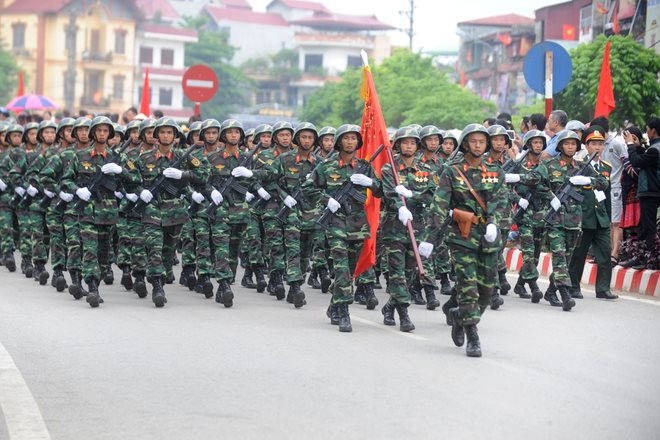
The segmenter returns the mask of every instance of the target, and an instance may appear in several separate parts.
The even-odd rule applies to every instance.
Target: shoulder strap
[[[470,192],[473,196],[486,215],[488,212],[487,207],[481,198],[476,192],[472,186],[469,179],[463,173],[457,165],[452,165],[456,172],[462,177],[466,184]]]

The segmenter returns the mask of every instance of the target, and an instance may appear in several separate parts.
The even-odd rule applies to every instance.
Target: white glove
[[[413,195],[412,191],[408,189],[403,185],[399,184],[395,188],[396,193],[404,197],[405,198],[411,198]]]
[[[181,170],[174,168],[169,167],[164,170],[163,171],[163,175],[168,178],[179,180],[182,178],[183,173]]]
[[[518,206],[522,208],[523,210],[527,210],[528,206],[529,206],[529,202],[527,199],[523,198],[521,198],[518,202]]]
[[[407,226],[408,220],[412,221],[413,219],[412,213],[410,211],[406,206],[401,206],[398,210],[398,218],[401,223],[405,226]]]
[[[81,187],[76,190],[76,195],[82,200],[86,202],[91,198],[91,193],[88,189],[87,187]]]
[[[36,193],[37,195],[39,191],[34,187],[31,185],[29,185],[26,192],[32,197],[36,196]]]
[[[341,207],[340,203],[333,198],[332,197],[328,200],[327,204],[327,208],[333,213],[334,213]]]
[[[104,174],[121,174],[123,170],[122,167],[115,163],[107,163],[101,167],[101,172]]]
[[[606,196],[604,192],[599,190],[594,190],[594,192],[597,202],[601,202],[606,199]]]
[[[589,185],[591,184],[591,178],[586,176],[571,176],[569,180],[571,184],[578,186]]]
[[[46,189],[44,189],[44,193],[48,198],[52,199],[55,195],[54,193]]]
[[[114,194],[116,198],[120,200],[123,199],[124,195],[119,191],[115,191]]]
[[[506,174],[505,175],[505,182],[508,183],[516,183],[520,182],[520,175],[518,174],[512,174],[508,173]]]
[[[234,168],[231,173],[233,177],[241,177],[250,178],[253,176],[253,172],[245,167],[241,166],[237,166],[239,167]]]
[[[289,195],[288,194],[284,200],[284,204],[289,208],[292,209],[298,203],[294,198]]]
[[[0,191],[4,191],[7,187],[6,183],[1,179],[0,180]]]
[[[201,193],[194,191],[191,196],[191,197],[197,204],[201,204],[205,199],[205,198]]]
[[[259,196],[263,199],[267,201],[270,200],[271,196],[263,187],[260,187],[257,192]]]
[[[223,196],[222,195],[218,190],[214,189],[211,193],[211,198],[214,204],[219,205],[221,204],[223,200]]]
[[[127,193],[126,196],[126,198],[130,201],[134,203],[137,202],[138,198],[138,196],[134,193]]]
[[[453,211],[451,208],[448,213],[448,217],[453,218]]]
[[[365,187],[371,187],[373,183],[373,180],[367,176],[366,175],[357,173],[350,176],[350,179],[353,184]]]
[[[495,224],[491,223],[489,223],[486,228],[486,233],[485,231],[484,237],[487,242],[492,243],[496,240],[497,236],[497,228]]]
[[[550,204],[552,208],[556,211],[560,210],[561,204],[560,200],[556,197],[555,197],[551,200]]]
[[[19,186],[14,189],[15,193],[19,195],[21,197],[23,197],[25,193],[25,189]]]
[[[431,243],[422,241],[418,246],[418,250],[421,256],[426,257],[424,258],[429,258],[432,252],[434,247]]]
[[[248,204],[249,203],[254,199],[255,195],[249,192],[246,192],[245,195],[245,200]]]
[[[73,196],[72,194],[61,191],[59,193],[59,198],[67,203],[72,201],[73,200]]]
[[[140,193],[140,196],[139,196],[142,201],[148,204],[153,199],[153,195],[149,190],[145,189]]]

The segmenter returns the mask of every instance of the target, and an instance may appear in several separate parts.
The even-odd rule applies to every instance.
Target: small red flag
[[[564,24],[562,30],[562,39],[565,40],[577,40],[576,29],[576,27],[572,25],[566,24]]]
[[[620,25],[618,16],[619,14],[619,4],[618,0],[617,1],[614,7],[613,17],[612,21],[613,25],[613,31],[616,35],[620,34]]]
[[[610,61],[610,41],[608,41],[605,46],[604,54],[601,68],[600,79],[597,98],[596,101],[594,118],[601,116],[608,117],[611,111],[615,109],[615,102],[609,59]]]
[[[461,69],[460,78],[460,85],[461,87],[465,87],[466,83],[465,69],[463,68]]]
[[[22,96],[25,94],[24,91],[24,86],[23,75],[22,71],[19,71],[18,86],[17,96]]]
[[[148,118],[150,114],[150,97],[149,76],[149,72],[148,67],[146,67],[141,99],[140,106],[140,113],[144,114]]]
[[[511,45],[512,39],[509,33],[507,32],[502,34],[497,34],[496,38],[505,46]]]
[[[595,8],[596,6],[596,11],[601,14],[607,14],[609,11],[610,10],[606,8],[603,3],[599,2],[596,2]]]

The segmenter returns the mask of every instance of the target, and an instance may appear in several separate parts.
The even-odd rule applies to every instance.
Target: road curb
[[[635,270],[631,268],[624,268],[620,266],[615,266],[612,273],[611,286],[612,289],[641,294],[660,298],[660,270]],[[522,266],[522,254],[520,250],[515,248],[505,248],[504,254],[507,270],[515,271],[519,271]],[[551,254],[542,251],[537,268],[541,276],[548,276],[552,271]],[[590,286],[594,286],[597,272],[597,268],[595,264],[586,262],[581,282]]]

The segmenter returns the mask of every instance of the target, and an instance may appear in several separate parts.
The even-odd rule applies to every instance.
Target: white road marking
[[[351,315],[351,319],[358,322],[378,328],[382,330],[386,331],[402,336],[419,341],[429,341],[429,339],[412,333],[408,333],[402,332],[393,328],[388,327],[382,324],[353,315]]]
[[[50,435],[37,404],[22,375],[16,366],[12,358],[3,345],[0,342],[0,401],[10,439],[15,440],[50,440]]]

